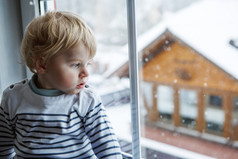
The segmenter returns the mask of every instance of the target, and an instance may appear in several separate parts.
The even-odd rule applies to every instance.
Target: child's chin
[[[76,90],[67,91],[66,94],[75,94],[79,93],[82,89],[74,89]]]

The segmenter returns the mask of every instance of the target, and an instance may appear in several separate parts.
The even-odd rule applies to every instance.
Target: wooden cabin
[[[152,123],[163,123],[163,125],[171,125],[175,127],[181,127],[194,130],[200,133],[206,133],[224,137],[231,141],[238,140],[238,80],[208,59],[192,48],[168,30],[167,30],[141,51],[140,56],[143,61],[139,71],[142,80],[141,85],[141,95],[143,98],[143,106],[146,110],[146,114],[145,118]],[[128,62],[122,66],[113,74],[121,77],[125,76],[129,76],[129,67]]]

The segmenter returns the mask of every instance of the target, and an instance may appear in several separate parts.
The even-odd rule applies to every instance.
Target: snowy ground
[[[107,112],[110,119],[117,135],[119,139],[131,142],[131,130],[130,132],[131,126],[131,116],[130,105],[128,104],[124,104],[126,105],[115,106],[107,108]],[[157,151],[175,156],[179,158],[188,159],[216,159],[211,157],[200,154],[190,151],[180,148],[166,144],[152,140],[145,138],[141,137],[141,145],[142,147],[146,147]]]

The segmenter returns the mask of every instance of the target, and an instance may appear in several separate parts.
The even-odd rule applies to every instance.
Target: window
[[[221,134],[222,134],[223,129],[224,125],[223,126],[225,119],[225,115],[224,111],[222,107],[222,97],[220,96],[211,95],[207,95],[206,97],[205,95],[206,103],[205,113],[206,125],[206,130],[214,133]]]
[[[238,134],[237,136],[238,132],[238,98],[236,95],[233,99],[232,110],[233,108],[232,118],[231,120],[232,124],[231,122],[232,128],[232,134],[234,134],[233,138],[235,139],[233,140],[237,140],[238,138]]]
[[[48,11],[56,10],[55,9],[56,7],[55,0],[39,0],[40,5],[38,6],[40,6],[39,11],[40,13],[38,14],[42,15],[46,13]]]
[[[196,91],[191,90],[181,89],[180,92],[180,108],[181,124],[184,126],[194,129],[196,128],[196,124],[197,114],[198,113],[197,108],[197,95]]]
[[[142,157],[146,159],[155,158],[225,158],[225,154],[231,154],[231,149],[238,146],[238,128],[237,124],[238,116],[237,100],[238,86],[237,82],[238,72],[233,68],[238,68],[236,60],[238,56],[236,48],[229,46],[234,45],[234,41],[227,42],[231,35],[237,30],[238,24],[226,17],[231,12],[236,13],[238,3],[233,0],[226,3],[221,1],[179,0],[162,0],[158,1],[150,0],[136,0],[137,36],[137,46],[139,58],[139,77],[140,123],[141,133],[140,140],[142,151]],[[72,11],[80,14],[94,31],[98,44],[98,50],[92,70],[92,76],[90,81],[99,91],[106,105],[121,143],[123,151],[132,153],[132,137],[131,122],[131,110],[129,100],[129,92],[130,88],[128,76],[129,76],[127,26],[127,6],[126,1],[94,0],[85,1],[81,0],[66,1],[62,0],[40,0],[41,13],[51,9]],[[228,152],[219,155],[216,151],[224,146]],[[202,148],[215,146],[216,150],[209,149],[208,151]],[[199,144],[200,148],[194,148],[193,143]],[[232,34],[228,33],[228,29]]]
[[[151,108],[153,107],[153,96],[152,95],[153,91],[152,93],[153,89],[153,85],[151,83],[147,82],[143,82],[142,86],[142,90],[146,90],[144,91],[149,93],[143,94],[144,98],[144,100],[146,107]]]
[[[222,97],[218,96],[211,95],[209,98],[209,105],[213,106],[214,107],[218,107],[218,108],[222,106]]]
[[[157,87],[157,109],[159,112],[159,120],[163,120],[161,121],[168,123],[172,123],[172,116],[174,111],[173,94],[174,93],[172,88],[167,86],[166,86],[161,85]]]

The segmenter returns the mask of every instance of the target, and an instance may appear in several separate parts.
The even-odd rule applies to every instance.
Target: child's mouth
[[[86,83],[84,82],[76,86],[79,88],[83,88],[84,87]]]

